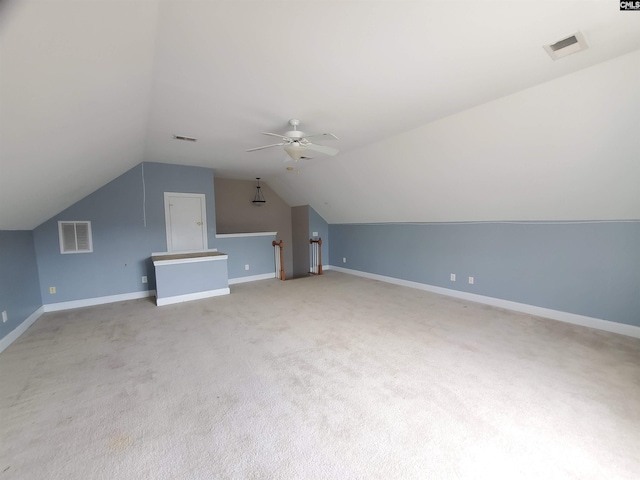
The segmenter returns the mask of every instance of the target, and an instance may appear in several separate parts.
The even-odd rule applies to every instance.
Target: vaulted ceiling
[[[220,176],[238,178],[262,177],[291,204],[309,203],[330,222],[619,219],[640,217],[637,127],[640,122],[640,14],[620,11],[613,1],[380,1],[31,1],[4,0],[0,5],[0,229],[30,229],[144,160],[210,167]],[[292,172],[285,170],[285,155],[279,148],[247,153],[246,149],[274,142],[259,132],[285,132],[289,118],[300,118],[304,132],[335,132],[340,155],[298,162]],[[583,32],[590,49],[553,62],[542,47],[579,31]],[[175,141],[173,134],[197,137],[197,143]]]

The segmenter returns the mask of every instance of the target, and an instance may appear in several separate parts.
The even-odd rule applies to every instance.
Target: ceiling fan
[[[249,152],[278,146],[282,146],[287,154],[296,161],[305,157],[310,158],[305,155],[305,151],[310,150],[333,156],[337,154],[338,150],[334,148],[315,144],[307,139],[315,137],[324,137],[328,139],[338,139],[338,137],[332,133],[312,134],[307,134],[302,131],[296,129],[301,122],[297,119],[290,119],[289,124],[293,129],[287,132],[283,135],[272,133],[262,132],[262,134],[270,136],[278,137],[283,140],[281,143],[273,144],[250,149],[246,151]]]

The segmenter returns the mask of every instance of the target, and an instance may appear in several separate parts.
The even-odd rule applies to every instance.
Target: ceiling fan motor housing
[[[289,131],[285,133],[285,136],[290,138],[293,139],[299,139],[304,137],[305,133],[301,131],[295,130],[291,131]]]

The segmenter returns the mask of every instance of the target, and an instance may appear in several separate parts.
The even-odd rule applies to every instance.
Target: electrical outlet
[[[456,275],[455,273],[451,273],[450,276],[450,281],[455,282],[456,280]]]
[[[348,262],[347,261],[346,257],[343,257],[342,262],[344,263]]]
[[[470,284],[474,284],[474,277],[470,276],[469,278],[468,276],[468,283]]]
[[[318,232],[313,232],[312,235],[314,237],[318,237]]]
[[[5,311],[2,311],[2,319],[3,323],[6,323],[8,319],[7,313],[6,309]]]
[[[56,294],[56,288],[57,287],[53,286],[49,288],[49,293],[52,294]]]
[[[142,277],[142,282],[143,284],[147,284],[148,282],[147,276],[142,276],[141,279]]]
[[[245,264],[244,268],[246,272],[247,271],[251,268],[250,267],[249,264]]]

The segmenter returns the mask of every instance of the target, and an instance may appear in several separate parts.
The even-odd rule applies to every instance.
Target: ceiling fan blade
[[[286,144],[284,143],[280,143],[278,144],[274,144],[258,147],[246,150],[246,152],[250,152],[268,148],[278,146],[282,146]]]
[[[304,139],[305,138],[322,137],[324,137],[329,140],[334,139],[338,140],[338,137],[335,135],[331,133],[323,133],[321,134],[315,134],[305,135]]]
[[[328,147],[309,143],[305,145],[305,148],[311,150],[320,152],[328,155],[335,156],[339,151],[340,150],[330,147]]]
[[[290,139],[289,137],[278,134],[266,132],[261,132],[261,134],[271,136],[273,136],[287,140],[291,140]]]

